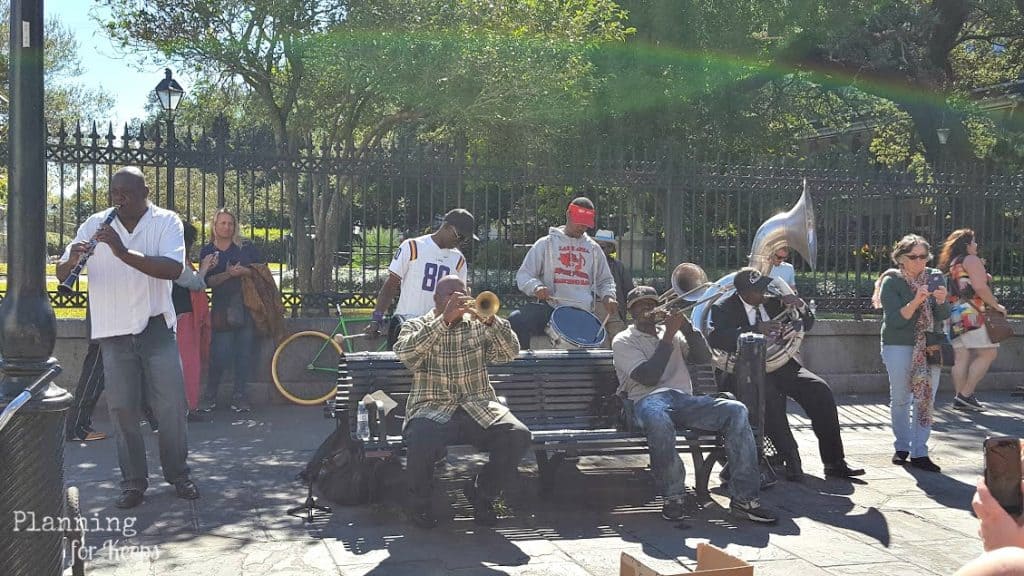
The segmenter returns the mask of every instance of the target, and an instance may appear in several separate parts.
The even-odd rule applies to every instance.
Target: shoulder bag
[[[990,341],[994,343],[999,343],[1013,336],[1014,332],[1005,315],[991,309],[986,311],[985,320],[985,325]]]

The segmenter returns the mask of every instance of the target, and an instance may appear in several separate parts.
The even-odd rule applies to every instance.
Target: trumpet
[[[57,288],[58,293],[67,295],[74,293],[74,285],[89,259],[93,253],[98,243],[95,234],[88,243],[86,251],[81,255],[77,264],[70,272],[68,276]],[[114,206],[111,211],[101,224],[101,226],[110,225],[118,215],[118,206]]]
[[[485,321],[494,316],[500,308],[500,299],[496,294],[490,291],[484,291],[477,296],[467,308],[480,320]]]

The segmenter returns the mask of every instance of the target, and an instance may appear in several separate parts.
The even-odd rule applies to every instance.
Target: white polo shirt
[[[176,321],[172,298],[172,281],[152,277],[126,264],[116,257],[107,243],[99,243],[87,263],[89,301],[91,325],[91,338],[96,339],[142,333],[152,316],[163,315],[168,328],[174,329]],[[182,223],[175,212],[151,204],[130,234],[116,218],[112,225],[127,249],[145,256],[161,256],[183,263],[185,254]],[[81,225],[73,242],[88,242],[95,234],[112,208],[92,215]],[[70,257],[70,244],[61,258],[65,263]]]

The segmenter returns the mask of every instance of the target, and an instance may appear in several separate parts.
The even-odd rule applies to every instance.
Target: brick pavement
[[[983,394],[993,407],[988,414],[967,416],[949,409],[943,400],[932,440],[932,458],[944,468],[941,476],[893,466],[887,407],[881,397],[844,397],[841,412],[847,453],[869,470],[860,482],[824,480],[813,434],[802,416],[793,416],[808,479],[800,485],[783,481],[765,493],[762,500],[782,512],[778,525],[766,527],[732,519],[721,506],[729,502],[717,488],[716,502],[679,526],[661,519],[645,457],[585,457],[578,467],[564,466],[554,498],[537,497],[534,463],[524,461],[521,487],[507,496],[516,514],[495,529],[477,528],[455,480],[480,463],[479,455],[451,453],[435,503],[446,515],[437,529],[425,533],[405,523],[395,504],[336,509],[334,514],[309,526],[283,512],[302,501],[303,488],[292,478],[333,425],[317,408],[265,407],[245,418],[218,412],[214,422],[191,424],[192,467],[204,497],[193,503],[175,499],[172,488],[159,482],[159,467],[151,457],[151,486],[144,505],[128,512],[114,509],[118,475],[112,440],[66,446],[66,482],[81,489],[84,516],[97,519],[117,518],[121,524],[111,531],[94,530],[87,535],[93,554],[89,576],[153,575],[414,575],[617,575],[620,551],[636,552],[647,564],[672,574],[694,568],[696,544],[709,541],[755,564],[758,576],[850,574],[949,574],[981,550],[969,504],[981,466],[981,441],[989,434],[1024,435],[1024,404],[1005,393]],[[155,437],[147,432],[149,454],[156,454]],[[97,427],[110,429],[102,418]]]

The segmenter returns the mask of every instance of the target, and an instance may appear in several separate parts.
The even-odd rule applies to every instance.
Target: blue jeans
[[[254,345],[254,324],[251,316],[246,309],[244,325],[240,329],[229,331],[213,331],[211,342],[211,356],[208,377],[208,384],[205,396],[206,402],[215,403],[217,398],[217,393],[223,373],[229,366],[233,367],[234,384],[232,397],[232,401],[248,401],[248,386],[252,362],[252,352]]]
[[[913,347],[902,345],[882,345],[881,356],[887,370],[890,384],[890,408],[892,428],[895,437],[894,450],[909,452],[911,458],[928,456],[927,444],[931,431],[931,426],[920,426],[917,411],[910,387],[910,377]],[[930,369],[932,392],[932,401],[933,405],[938,391],[941,367],[933,365]]]
[[[142,398],[144,393],[160,425],[158,443],[160,460],[165,481],[173,484],[190,478],[187,463],[186,403],[182,368],[174,333],[168,328],[162,315],[151,319],[141,334],[103,338],[98,341],[102,355],[109,413],[113,426],[122,478],[121,488],[145,491],[148,486],[148,474],[145,445],[140,428]]]
[[[755,440],[749,424],[747,407],[741,402],[707,396],[694,396],[675,390],[668,390],[649,395],[636,402],[634,410],[637,421],[646,432],[652,470],[659,492],[666,498],[680,498],[684,493],[685,468],[676,450],[676,425],[716,432],[724,436],[725,448],[731,471],[729,488],[733,501],[746,503],[757,497],[760,489],[760,475]]]

